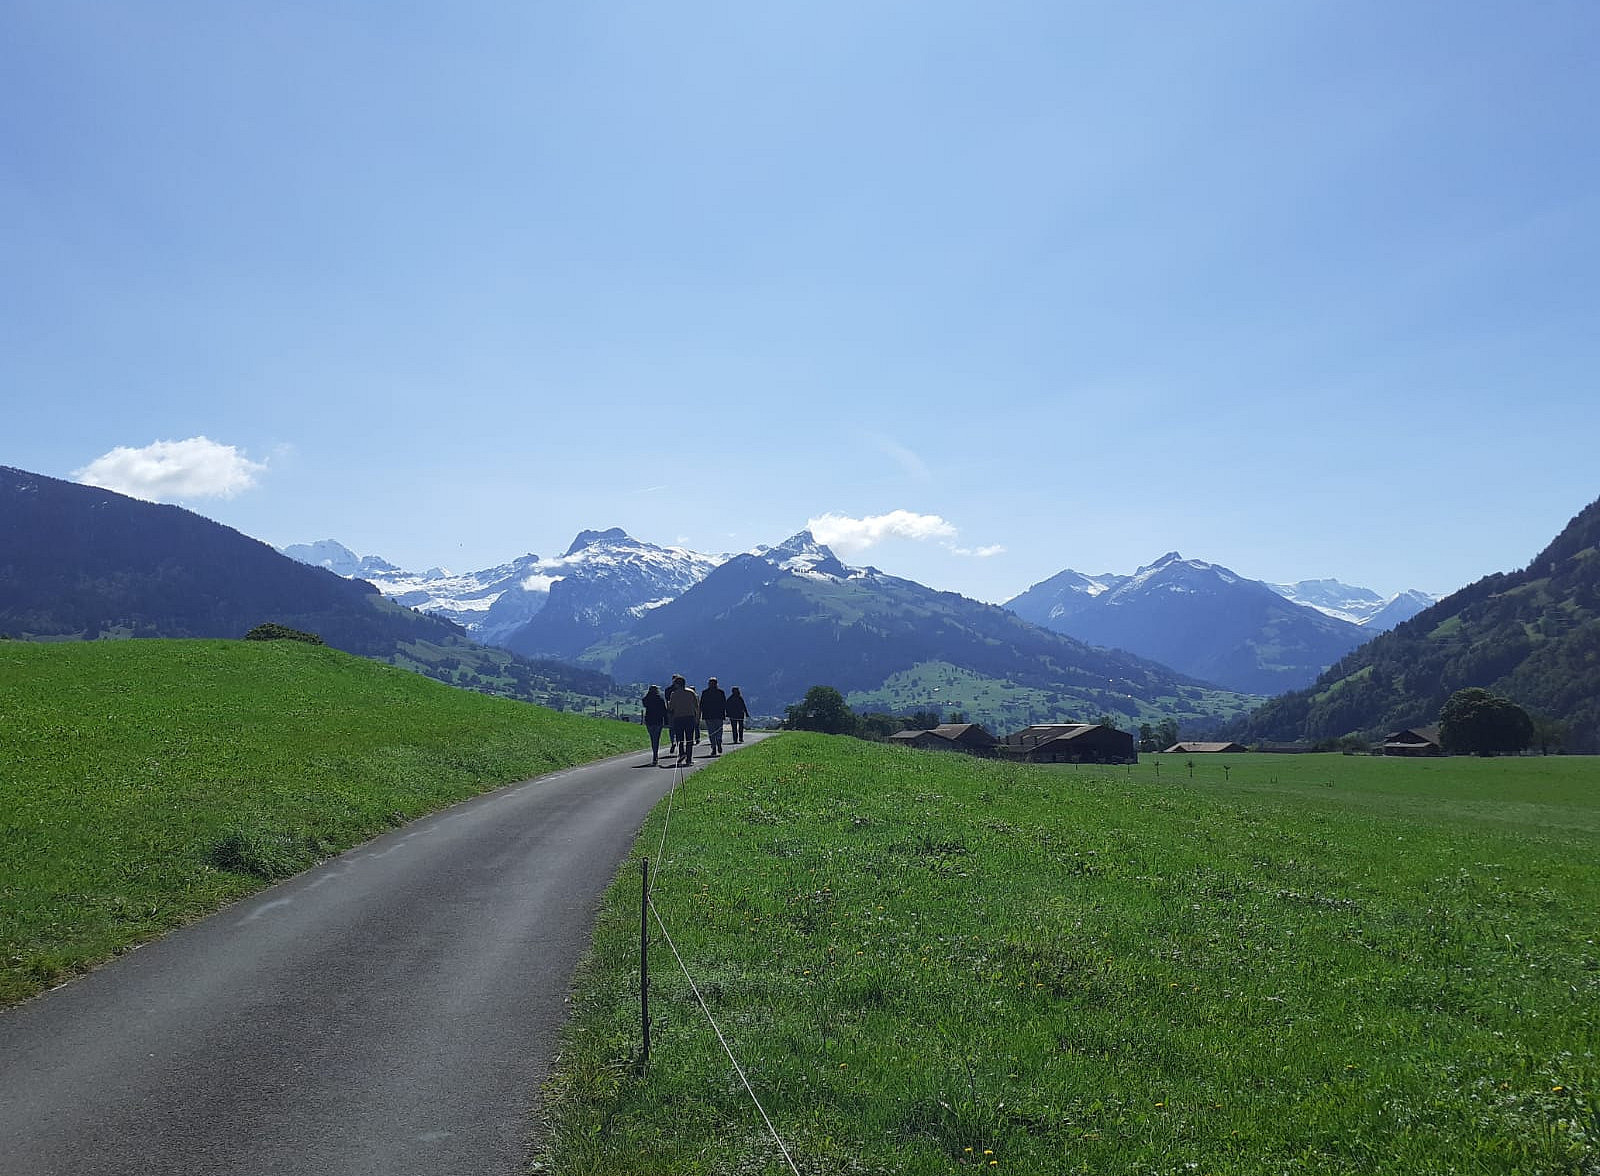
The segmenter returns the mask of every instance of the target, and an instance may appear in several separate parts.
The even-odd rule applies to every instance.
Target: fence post
[[[640,937],[640,1007],[642,1042],[642,1062],[648,1062],[650,1050],[650,1027],[648,985],[648,919],[649,897],[649,861],[646,857],[642,862],[642,873]]]

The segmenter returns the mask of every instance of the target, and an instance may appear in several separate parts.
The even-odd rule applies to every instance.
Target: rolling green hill
[[[1277,698],[1252,715],[1234,736],[1248,742],[1331,738],[1352,734],[1373,740],[1392,730],[1436,722],[1442,705],[1456,689],[1481,686],[1512,699],[1538,718],[1560,725],[1567,750],[1588,753],[1600,751],[1600,500],[1580,512],[1548,547],[1521,571],[1491,575],[1455,593],[1350,654],[1307,689]]]
[[[105,490],[0,466],[0,636],[34,640],[91,640],[99,638],[238,638],[265,621],[316,634],[335,648],[401,665],[462,687],[588,712],[632,711],[635,695],[600,674],[546,661],[534,661],[471,642],[457,625],[386,601],[372,585],[301,564],[265,544],[180,507],[150,503]]]
[[[0,642],[0,1003],[19,999],[71,973],[427,811],[502,784],[642,745],[643,727],[571,715],[445,686],[412,673],[334,650],[293,641],[158,640],[58,643]]]

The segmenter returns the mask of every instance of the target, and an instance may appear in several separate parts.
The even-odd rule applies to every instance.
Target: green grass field
[[[301,642],[138,641],[82,643],[0,642],[0,1004],[13,1002],[126,948],[402,822],[495,786],[644,744],[642,726],[577,717],[452,688],[404,671]]]
[[[665,925],[801,1173],[1452,1173],[1599,1173],[1600,1160],[1600,761],[1579,758],[1413,761],[1334,756],[1191,757],[1153,757],[1132,768],[1021,767],[805,734],[754,745],[694,777],[673,799],[654,899]],[[564,1174],[790,1172],[717,1042],[667,946],[652,924],[653,1056],[637,1062],[638,862],[610,890],[545,1105],[548,1145],[535,1167]],[[644,828],[637,853],[656,858],[667,807]]]

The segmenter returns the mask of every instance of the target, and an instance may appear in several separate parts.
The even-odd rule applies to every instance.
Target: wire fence
[[[727,1056],[740,1082],[790,1170],[800,1176],[799,1170],[790,1152],[762,1104],[732,1048],[708,1006],[692,974],[672,938],[664,920],[652,897],[664,870],[664,853],[675,797],[685,780],[684,764],[677,765],[673,787],[670,792],[657,852],[655,872],[646,878],[642,900],[679,966],[701,1011]],[[641,960],[641,1002],[647,1005],[648,995],[645,989],[648,981],[645,965]],[[646,1036],[645,1050],[648,1057],[648,1016],[644,1029]]]

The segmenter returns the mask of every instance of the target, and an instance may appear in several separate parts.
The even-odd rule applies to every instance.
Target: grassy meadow
[[[643,745],[646,736],[638,725],[583,718],[449,687],[408,672],[303,642],[137,641],[46,644],[0,641],[0,1004],[14,1002],[124,949],[416,816],[499,785]]]
[[[1575,758],[1425,761],[1336,756],[1152,757],[1130,768],[1024,767],[795,733],[752,746],[696,775],[653,815],[635,854],[657,858],[656,909],[801,1173],[1406,1173],[1600,1173],[1600,760]],[[653,921],[651,1004],[656,1029],[649,1064],[638,1061],[638,861],[611,888],[544,1107],[546,1146],[534,1169],[564,1174],[789,1173]]]

